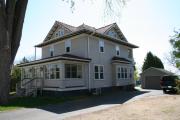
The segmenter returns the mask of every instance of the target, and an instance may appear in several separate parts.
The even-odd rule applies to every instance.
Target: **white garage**
[[[162,76],[167,75],[172,75],[174,74],[166,70],[158,68],[150,67],[152,68],[150,68],[146,70],[142,73],[140,74],[141,86],[143,89],[161,89],[160,85],[160,81],[162,77]]]

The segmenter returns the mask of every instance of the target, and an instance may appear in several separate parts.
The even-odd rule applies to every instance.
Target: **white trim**
[[[64,89],[60,88],[55,88],[51,87],[53,88],[43,88],[43,90],[56,91],[66,91],[79,90],[87,89],[87,87],[81,87],[67,88],[62,88]]]

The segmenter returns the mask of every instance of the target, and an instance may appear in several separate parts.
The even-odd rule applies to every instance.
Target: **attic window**
[[[117,33],[114,31],[109,31],[108,34],[111,38],[112,37],[117,38]]]
[[[56,35],[54,36],[59,37],[64,35],[64,31],[65,30],[61,29],[54,34]]]

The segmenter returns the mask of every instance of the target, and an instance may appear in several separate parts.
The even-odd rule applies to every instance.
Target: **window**
[[[57,64],[54,64],[50,65],[46,65],[45,68],[45,78],[48,79],[60,79],[60,66]]]
[[[64,31],[65,30],[61,29],[55,33],[55,37],[63,36],[64,35]]]
[[[119,46],[116,46],[116,56],[120,56],[120,51]]]
[[[50,48],[49,52],[50,50],[50,55],[51,57],[54,56],[54,45],[51,45]]]
[[[132,68],[124,67],[117,67],[117,78],[120,79],[126,79],[130,78],[131,80],[132,76]]]
[[[131,79],[133,76],[132,72],[132,68],[130,68],[129,71],[129,78]]]
[[[132,58],[132,50],[130,49],[128,49],[128,58]]]
[[[117,33],[116,32],[111,30],[111,31],[108,32],[108,34],[110,37],[117,38]]]
[[[82,78],[82,65],[74,64],[65,64],[65,78]]]
[[[68,54],[71,50],[71,40],[66,40],[65,43],[65,50]]]
[[[104,67],[101,65],[95,65],[94,68],[94,76],[95,74],[94,78],[98,80],[99,79],[100,80],[104,79]]]
[[[104,51],[104,42],[105,41],[101,40],[99,42],[99,50],[102,54]]]

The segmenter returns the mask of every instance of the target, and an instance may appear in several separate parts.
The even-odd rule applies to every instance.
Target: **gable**
[[[75,27],[71,26],[61,22],[56,21],[52,27],[44,40],[45,41],[47,41],[51,39],[56,38],[61,36],[66,35],[74,31],[75,31]]]
[[[104,32],[104,34],[109,36],[115,38],[125,41],[127,41],[127,40],[119,28],[115,22],[111,27]]]

